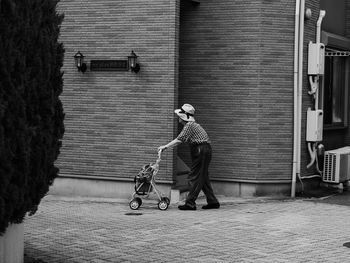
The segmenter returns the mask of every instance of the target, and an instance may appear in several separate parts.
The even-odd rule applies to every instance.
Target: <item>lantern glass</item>
[[[75,64],[77,68],[81,68],[83,63],[84,58],[83,54],[79,51],[74,55],[75,63]]]
[[[134,52],[133,50],[130,55],[129,57],[128,55],[128,60],[130,68],[135,68],[137,63],[137,57],[138,57]]]

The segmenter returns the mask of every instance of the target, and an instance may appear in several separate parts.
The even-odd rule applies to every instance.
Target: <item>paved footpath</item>
[[[219,198],[223,206],[217,210],[205,210],[199,209],[195,211],[179,211],[176,205],[171,205],[167,211],[159,211],[155,202],[148,201],[137,211],[130,210],[127,201],[108,199],[66,198],[54,196],[47,196],[42,201],[36,214],[25,219],[25,253],[30,257],[42,260],[48,263],[76,263],[159,262],[274,262],[350,262],[350,249],[342,244],[350,242],[350,208],[345,206],[301,200],[273,200],[257,198],[252,200],[236,199],[229,201]]]

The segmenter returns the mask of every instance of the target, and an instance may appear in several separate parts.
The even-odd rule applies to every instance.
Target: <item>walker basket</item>
[[[143,182],[145,183],[140,183],[136,182],[135,186],[135,190],[136,194],[141,195],[147,195],[150,191],[151,193],[152,187],[150,183]]]
[[[135,190],[137,193],[138,194],[147,194],[151,189],[150,190],[151,185],[150,183],[152,179],[154,171],[153,166],[152,168],[151,164],[147,164],[142,167],[140,172],[136,175],[134,179],[135,185]]]

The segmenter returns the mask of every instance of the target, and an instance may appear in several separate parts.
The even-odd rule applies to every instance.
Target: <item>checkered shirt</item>
[[[198,123],[194,122],[187,122],[178,136],[177,139],[183,142],[185,142],[191,144],[198,144],[206,142],[210,143],[209,137],[205,130]]]

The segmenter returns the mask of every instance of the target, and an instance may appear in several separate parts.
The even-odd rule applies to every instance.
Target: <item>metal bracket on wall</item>
[[[325,56],[333,57],[336,56],[340,56],[345,57],[350,56],[350,51],[346,50],[338,50],[330,48],[326,48],[325,52]]]
[[[325,55],[326,56],[331,56],[329,57],[340,56],[345,57],[350,56],[350,52],[348,51],[343,51],[331,52],[327,52],[326,50]]]

